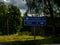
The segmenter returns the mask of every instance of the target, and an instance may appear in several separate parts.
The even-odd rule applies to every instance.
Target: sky
[[[0,0],[0,2],[4,2],[6,4],[11,4],[17,6],[20,10],[22,15],[23,17],[23,15],[26,11],[27,10],[26,1],[24,0],[25,1],[21,0]]]
[[[4,2],[6,4],[11,4],[16,6],[20,9],[22,17],[26,11],[28,7],[27,8],[26,1],[24,0],[0,0],[0,2]],[[28,14],[28,16],[33,16],[30,14]],[[44,16],[42,13],[41,16]]]

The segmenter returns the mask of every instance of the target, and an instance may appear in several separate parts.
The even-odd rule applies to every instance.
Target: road
[[[60,45],[60,44],[41,44],[44,45]]]

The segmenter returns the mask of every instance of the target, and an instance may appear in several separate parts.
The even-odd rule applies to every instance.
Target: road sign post
[[[34,40],[36,40],[36,34],[35,25],[34,28]]]
[[[34,26],[34,40],[36,40],[36,33],[35,26],[45,26],[46,24],[46,17],[45,16],[41,17],[30,17],[26,16],[25,18],[24,16],[24,26]]]

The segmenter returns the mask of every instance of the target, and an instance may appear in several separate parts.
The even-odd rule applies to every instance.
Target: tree
[[[0,7],[0,22],[1,26],[0,24],[0,30],[2,33],[3,34],[12,34],[17,32],[18,30],[19,32],[19,28],[21,27],[21,13],[19,8],[13,5],[9,5],[11,4],[7,5],[3,4],[5,3],[0,3],[1,4]]]
[[[28,12],[26,13],[31,13],[29,14],[34,13],[36,15],[34,16],[46,15],[44,16],[50,17],[52,23],[51,23],[53,27],[53,33],[55,36],[55,30],[56,32],[55,27],[56,29],[56,23],[55,18],[58,17],[59,19],[60,11],[60,7],[59,3],[60,5],[59,0],[26,0],[28,8]],[[49,20],[48,24],[50,22]],[[30,5],[31,5],[31,6],[30,7]],[[42,13],[43,13],[43,14],[42,15]],[[47,30],[47,32],[48,32],[48,31]]]

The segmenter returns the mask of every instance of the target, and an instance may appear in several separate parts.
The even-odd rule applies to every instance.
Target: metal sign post
[[[36,40],[36,34],[35,25],[34,28],[34,40]]]
[[[36,40],[36,33],[35,26],[45,26],[46,24],[46,17],[45,16],[39,17],[30,17],[26,16],[25,18],[24,16],[24,26],[34,26],[34,40]]]

